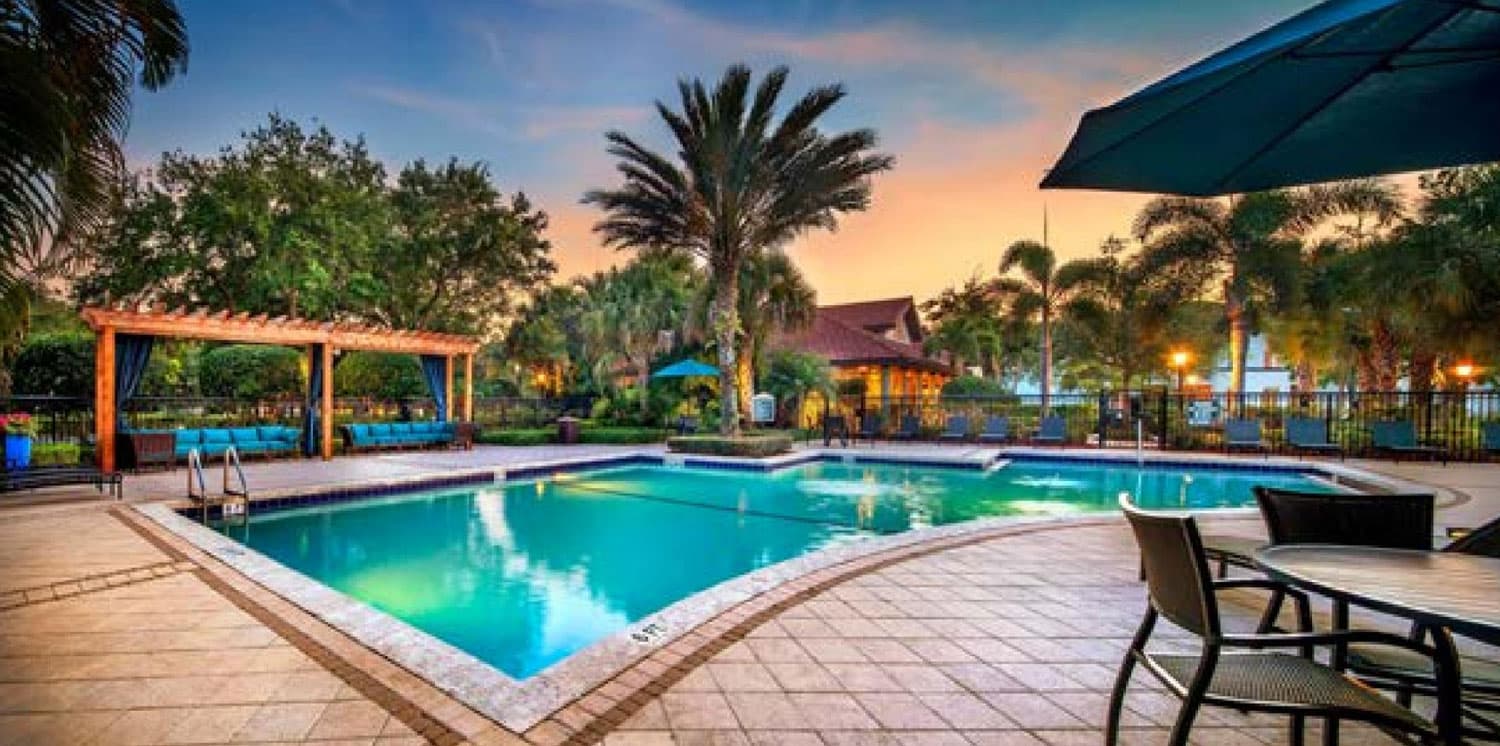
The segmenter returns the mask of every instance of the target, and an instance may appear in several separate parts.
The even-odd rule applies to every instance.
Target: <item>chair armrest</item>
[[[1247,588],[1252,588],[1273,591],[1279,591],[1289,597],[1306,599],[1306,592],[1281,582],[1265,578],[1229,578],[1213,580],[1214,591]]]
[[[1323,646],[1353,643],[1371,643],[1403,648],[1431,658],[1439,658],[1439,650],[1433,646],[1421,643],[1407,637],[1381,631],[1360,629],[1356,630],[1338,630],[1323,632],[1311,632],[1253,635],[1224,634],[1221,638],[1224,645],[1254,649]]]

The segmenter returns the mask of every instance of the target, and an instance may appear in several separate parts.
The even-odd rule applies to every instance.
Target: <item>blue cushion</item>
[[[393,435],[398,435],[407,436],[416,432],[414,423],[395,423],[391,425]]]
[[[383,423],[370,426],[371,435],[372,435],[378,438],[383,437],[389,437],[392,433],[391,425]]]
[[[209,457],[222,455],[232,444],[226,441],[221,442],[205,442],[199,449],[201,454]]]
[[[230,437],[236,444],[243,443],[258,442],[261,438],[257,428],[251,427],[249,428],[236,428],[229,430]]]
[[[182,429],[175,432],[175,444],[177,448],[182,449],[190,448],[202,441],[202,432],[195,429]]]
[[[266,451],[286,451],[293,450],[296,446],[295,439],[290,440],[277,440],[265,441],[261,444]]]
[[[231,443],[231,438],[230,431],[225,429],[206,429],[202,431],[202,442],[206,445],[215,443],[225,445]]]
[[[289,428],[277,426],[263,426],[257,428],[260,440],[266,442],[290,440],[286,432]]]

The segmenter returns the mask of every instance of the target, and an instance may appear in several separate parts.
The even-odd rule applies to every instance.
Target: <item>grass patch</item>
[[[556,430],[552,428],[514,428],[510,429],[483,429],[476,438],[477,443],[492,445],[515,446],[535,446],[553,443],[556,439]]]
[[[671,451],[685,453],[753,458],[765,458],[790,451],[792,447],[792,437],[785,433],[767,433],[734,437],[725,437],[717,435],[695,435],[675,436],[668,439],[668,446]]]
[[[666,437],[666,431],[660,428],[644,427],[599,426],[583,428],[580,433],[580,442],[588,444],[645,444],[662,442]]]

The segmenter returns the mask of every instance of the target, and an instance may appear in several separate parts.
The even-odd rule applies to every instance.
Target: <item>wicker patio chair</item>
[[[1173,746],[1187,745],[1197,712],[1205,705],[1290,716],[1290,742],[1296,746],[1303,744],[1306,717],[1321,717],[1367,722],[1408,743],[1440,739],[1436,724],[1313,658],[1313,648],[1358,642],[1393,646],[1431,659],[1444,679],[1442,707],[1455,707],[1456,679],[1452,651],[1392,634],[1367,630],[1336,630],[1322,633],[1312,632],[1311,615],[1305,594],[1262,578],[1212,579],[1192,515],[1143,512],[1123,496],[1120,501],[1137,541],[1147,573],[1148,608],[1121,665],[1107,711],[1105,745],[1117,744],[1124,700],[1134,668],[1140,664],[1183,702],[1168,741]],[[1288,634],[1234,634],[1223,631],[1216,596],[1218,591],[1239,588],[1269,589],[1292,597],[1296,601],[1300,631]],[[1187,653],[1168,653],[1145,650],[1160,617],[1198,638],[1201,650]],[[1457,734],[1445,734],[1455,744]],[[1295,650],[1297,654],[1270,651]]]

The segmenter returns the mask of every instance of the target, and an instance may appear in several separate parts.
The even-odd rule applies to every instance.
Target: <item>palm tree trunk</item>
[[[720,390],[720,416],[719,433],[724,436],[736,436],[740,434],[737,375],[737,350],[736,345],[739,322],[737,310],[738,278],[737,268],[720,266],[714,274],[715,290],[712,325],[717,350]]]
[[[1053,359],[1053,344],[1050,311],[1044,307],[1041,314],[1042,342],[1041,377],[1040,385],[1041,397],[1041,416],[1045,417],[1049,414]]]
[[[745,413],[751,412],[754,383],[754,375],[753,364],[755,352],[753,342],[747,337],[742,343],[737,353],[736,370],[736,376],[738,392],[739,411]]]
[[[1240,394],[1244,392],[1249,335],[1247,327],[1248,321],[1245,316],[1242,299],[1232,290],[1232,281],[1226,281],[1225,290],[1225,310],[1229,331],[1230,375],[1229,394]]]

